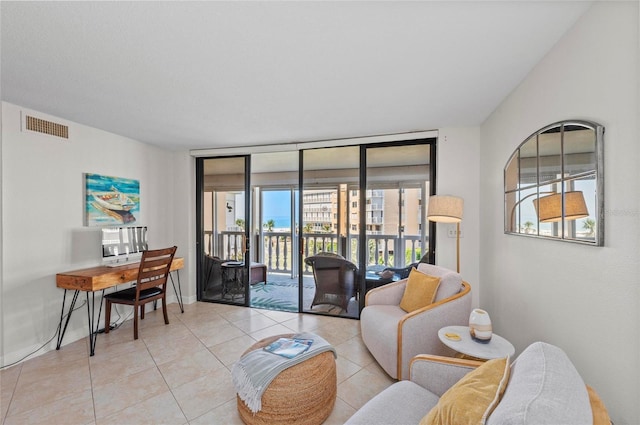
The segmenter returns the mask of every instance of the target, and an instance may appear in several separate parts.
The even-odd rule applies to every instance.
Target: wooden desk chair
[[[140,318],[144,320],[145,304],[160,299],[162,300],[162,306],[165,324],[169,324],[166,303],[166,288],[171,264],[177,248],[175,245],[174,247],[155,250],[148,250],[143,252],[139,268],[136,286],[105,295],[106,304],[105,309],[105,333],[109,333],[110,324],[111,307],[113,303],[131,305],[134,307],[134,339],[138,339],[138,308],[140,311]]]

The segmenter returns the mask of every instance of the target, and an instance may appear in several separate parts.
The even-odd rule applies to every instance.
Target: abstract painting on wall
[[[129,224],[136,222],[140,212],[140,185],[138,180],[87,173],[85,175],[85,218],[87,226],[95,226]]]

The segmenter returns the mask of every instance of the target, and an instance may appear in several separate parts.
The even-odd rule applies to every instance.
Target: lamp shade
[[[448,195],[434,195],[429,198],[427,217],[429,221],[448,223],[456,223],[461,221],[463,216],[463,208],[464,202],[462,198]]]
[[[543,223],[557,222],[562,220],[562,193],[556,193],[538,199],[534,199],[533,203],[540,222]],[[564,220],[575,220],[589,216],[588,211],[584,197],[583,192],[579,191],[564,192],[565,208]]]

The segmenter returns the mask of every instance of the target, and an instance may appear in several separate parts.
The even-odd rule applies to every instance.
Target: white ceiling
[[[591,4],[579,1],[547,1],[304,2],[1,2],[1,97],[5,101],[174,150],[311,141],[464,126],[479,126]]]

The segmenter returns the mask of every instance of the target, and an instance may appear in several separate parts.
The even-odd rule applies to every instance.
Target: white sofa
[[[513,425],[550,424],[577,425],[609,423],[609,419],[603,404],[592,389],[588,389],[573,364],[560,348],[546,343],[537,342],[530,345],[510,366],[510,376],[503,396],[487,420],[488,425]],[[478,362],[425,355],[415,357],[411,366],[410,379],[393,384],[368,402],[349,419],[346,424],[379,425],[397,424],[401,425],[418,424],[438,402],[440,398],[449,388],[477,366]]]

